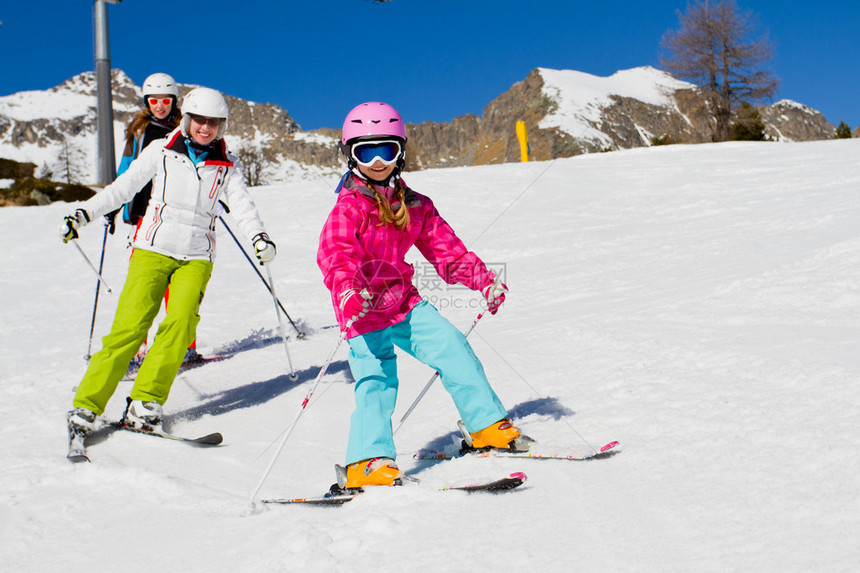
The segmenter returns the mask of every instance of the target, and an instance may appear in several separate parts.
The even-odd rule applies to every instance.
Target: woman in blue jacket
[[[162,139],[180,125],[181,115],[178,102],[179,92],[178,86],[173,77],[165,73],[154,73],[146,78],[142,88],[144,107],[138,112],[125,130],[126,145],[117,170],[117,176],[122,175],[144,148],[154,141]],[[136,226],[146,209],[151,191],[151,183],[147,183],[122,210],[124,222]]]

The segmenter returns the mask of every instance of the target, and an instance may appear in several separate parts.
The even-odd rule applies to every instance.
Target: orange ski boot
[[[360,488],[364,486],[385,486],[400,485],[404,476],[392,459],[388,458],[373,458],[350,464],[346,467],[346,481],[345,486],[347,489],[356,488]]]
[[[519,452],[528,450],[532,439],[524,435],[507,419],[503,419],[477,432],[468,432],[462,421],[457,422],[464,437],[462,452],[478,450],[499,449]]]

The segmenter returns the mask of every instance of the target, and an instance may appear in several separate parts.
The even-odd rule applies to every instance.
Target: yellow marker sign
[[[524,121],[519,120],[516,124],[516,133],[520,144],[521,154],[521,162],[528,162],[529,149],[528,142],[528,135]]]

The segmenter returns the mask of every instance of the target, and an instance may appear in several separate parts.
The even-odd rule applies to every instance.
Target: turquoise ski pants
[[[101,415],[144,340],[157,314],[168,286],[171,292],[166,307],[166,315],[138,372],[130,396],[134,400],[165,402],[189,344],[195,339],[199,308],[212,271],[212,262],[203,260],[183,261],[148,251],[137,249],[132,254],[127,277],[120,298],[111,330],[102,340],[102,348],[90,358],[88,369],[80,383],[73,401],[74,406],[86,408]]]
[[[440,373],[440,380],[452,398],[461,418],[470,432],[478,431],[506,417],[507,413],[488,381],[482,366],[465,337],[430,304],[423,300],[402,321],[389,327],[356,336],[348,340],[350,348],[349,363],[355,381],[355,409],[352,413],[346,459],[347,464],[375,457],[396,458],[391,419],[394,412],[399,383],[396,368],[395,345]]]

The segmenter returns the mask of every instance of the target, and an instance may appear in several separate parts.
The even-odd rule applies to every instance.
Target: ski
[[[293,504],[330,505],[334,506],[343,504],[353,500],[361,493],[358,491],[349,491],[341,493],[334,493],[335,488],[334,485],[331,491],[321,496],[287,499],[288,498],[265,499],[260,502],[270,504],[280,504],[282,505]]]
[[[475,484],[460,486],[449,486],[441,488],[441,491],[456,491],[477,492],[482,491],[496,493],[504,492],[520,486],[527,480],[526,474],[522,472],[515,472],[501,479],[485,483]]]
[[[91,461],[86,451],[86,443],[87,437],[106,434],[116,430],[123,430],[143,435],[148,435],[178,441],[197,446],[216,446],[222,443],[223,435],[217,432],[196,438],[187,437],[161,432],[154,432],[134,429],[126,426],[120,421],[104,421],[98,429],[88,433],[69,430],[70,443],[67,458],[74,463],[87,462]]]
[[[221,354],[219,355],[203,356],[201,355],[182,364],[179,370],[179,373],[196,368],[205,364],[226,360],[232,358],[233,354]]]
[[[69,437],[70,441],[69,448],[67,455],[67,459],[73,463],[90,462],[90,460],[86,453],[86,448],[85,444],[86,434],[85,432],[77,432],[70,428],[69,429]]]
[[[287,499],[289,498],[267,499],[261,500],[262,503],[279,504],[341,505],[353,500],[364,491],[360,489],[342,489],[335,483],[328,493],[321,496]],[[482,483],[458,486],[448,486],[439,488],[439,491],[461,491],[469,493],[481,492],[496,493],[501,493],[509,491],[522,485],[527,479],[526,473],[517,472],[500,479]]]
[[[183,363],[178,370],[177,375],[190,370],[212,362],[216,362],[232,358],[233,354],[223,354],[207,356],[198,355],[197,357]],[[122,381],[133,380],[136,376],[142,361],[133,361],[130,365]]]
[[[135,429],[125,425],[120,421],[118,422],[107,422],[107,424],[117,429],[123,430],[143,435],[147,435],[177,441],[179,441],[195,445],[208,446],[215,446],[221,444],[223,440],[222,434],[217,432],[196,438],[192,438],[168,433]]]
[[[576,461],[588,460],[608,456],[617,452],[613,449],[619,445],[619,441],[612,441],[597,449],[586,447],[577,449],[567,448],[543,448],[536,444],[531,444],[529,450],[523,452],[494,449],[480,449],[476,450],[463,448],[459,449],[455,446],[441,450],[421,450],[414,455],[412,459],[421,460],[429,460],[450,459],[469,456],[486,458],[493,457],[527,458],[536,459],[552,459]]]

